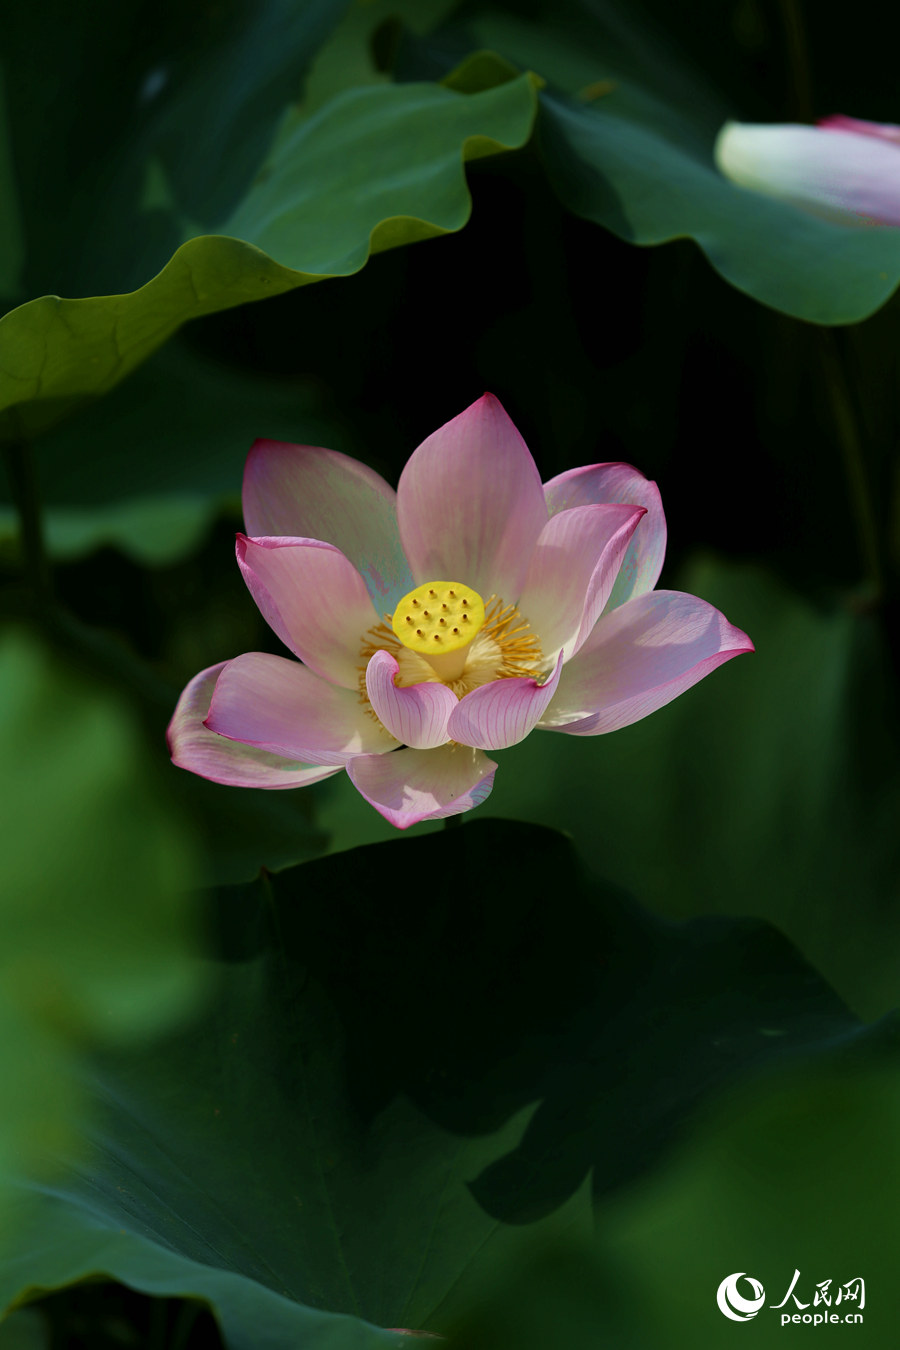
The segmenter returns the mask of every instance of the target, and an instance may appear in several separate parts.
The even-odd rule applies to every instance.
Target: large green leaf
[[[76,1049],[81,1044],[126,1044],[156,1035],[190,1012],[205,981],[195,958],[198,920],[195,903],[185,893],[198,877],[185,832],[160,801],[142,763],[137,735],[126,713],[83,685],[79,676],[56,668],[42,649],[22,635],[8,634],[0,651],[0,691],[4,710],[0,783],[0,917],[4,939],[0,951],[0,1072],[5,1106],[0,1119],[0,1182],[20,1167],[46,1167],[48,1154],[63,1149],[75,1133],[85,1094],[77,1080]]]
[[[750,296],[790,315],[821,324],[845,324],[868,317],[888,299],[900,281],[900,231],[834,224],[785,203],[739,188],[718,174],[711,153],[717,131],[728,117],[741,120],[742,108],[725,100],[679,60],[674,44],[655,50],[635,5],[626,13],[608,1],[589,5],[563,4],[548,24],[501,13],[483,16],[469,26],[472,40],[489,46],[545,77],[557,92],[543,94],[536,141],[552,184],[566,207],[637,245],[654,245],[685,237],[694,239],[720,275]]]
[[[65,301],[51,295],[29,302],[0,319],[0,432],[6,439],[36,435],[84,400],[109,391],[188,319],[272,295],[330,276],[353,274],[364,265],[371,252],[461,229],[472,209],[463,166],[467,158],[523,145],[531,134],[536,105],[534,83],[525,75],[474,95],[426,84],[365,88],[343,94],[279,140],[248,196],[219,234],[191,238],[179,248],[158,275],[131,294]]]
[[[32,1212],[23,1212],[15,1246],[4,1252],[4,1303],[15,1288],[24,1300],[105,1274],[143,1293],[158,1296],[183,1296],[208,1302],[221,1327],[230,1350],[286,1350],[297,1345],[306,1350],[400,1350],[409,1341],[358,1320],[303,1306],[257,1280],[245,1278],[239,1271],[189,1259],[167,1241],[147,1240],[133,1225],[114,1227],[103,1219],[94,1219],[87,1204],[76,1211],[45,1198],[37,1219]],[[209,1235],[213,1244],[221,1240],[222,1231]]]
[[[511,1259],[534,1239],[589,1232],[590,1197],[614,1194],[645,1173],[689,1126],[700,1101],[763,1065],[805,1063],[837,1044],[863,1048],[881,1034],[866,1032],[778,934],[762,925],[716,919],[673,925],[650,918],[606,886],[586,880],[567,841],[552,832],[504,822],[475,821],[453,834],[402,839],[322,861],[220,893],[220,997],[210,1016],[158,1050],[105,1057],[90,1079],[105,1114],[91,1129],[84,1162],[46,1193],[38,1224],[17,1246],[0,1279],[3,1300],[103,1271],[141,1289],[195,1293],[214,1302],[232,1345],[248,1344],[236,1312],[277,1300],[287,1322],[316,1346],[322,1311],[347,1314],[375,1325],[444,1328],[477,1288],[485,1263]],[[367,1344],[362,1327],[352,1324],[335,1333],[334,1345]]]

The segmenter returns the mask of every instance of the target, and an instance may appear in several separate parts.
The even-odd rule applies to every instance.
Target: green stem
[[[824,374],[835,420],[861,559],[868,580],[874,592],[873,600],[882,601],[885,589],[885,573],[877,519],[861,431],[861,419],[846,368],[846,362],[834,329],[822,328],[819,332]]]
[[[21,537],[21,547],[24,569],[35,596],[40,599],[48,599],[52,592],[50,565],[44,542],[43,527],[31,443],[24,441],[13,441],[4,447],[11,493],[19,518]]]

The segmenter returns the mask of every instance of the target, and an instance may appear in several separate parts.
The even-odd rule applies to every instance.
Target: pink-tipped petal
[[[520,611],[540,639],[542,651],[549,662],[561,651],[567,662],[584,643],[606,605],[631,540],[645,513],[644,507],[615,504],[579,506],[554,514],[541,532],[531,560],[519,604]]]
[[[668,703],[725,662],[742,653],[754,650],[751,640],[708,602],[685,593],[658,590],[635,598],[600,619],[587,643],[565,668],[556,693],[539,726],[580,735],[597,735],[631,724]]]
[[[817,126],[828,131],[847,132],[855,134],[872,136],[900,146],[900,125],[892,124],[882,124],[837,114],[817,120]]]
[[[416,582],[449,578],[473,587],[486,598],[495,593],[511,604],[518,598],[533,548],[548,517],[539,476],[526,444],[497,399],[487,394],[426,439],[412,455],[399,480],[397,510],[401,539]]]
[[[180,697],[167,731],[167,739],[173,764],[213,781],[233,786],[274,789],[294,788],[316,782],[338,772],[339,768],[313,766],[271,754],[258,748],[227,739],[204,727],[217,679],[227,663],[222,662],[201,672],[191,680]]]
[[[218,679],[204,726],[220,735],[309,764],[342,765],[357,755],[385,753],[397,743],[370,715],[356,692],[327,683],[296,661],[265,653],[249,653],[226,664]]]
[[[458,743],[486,750],[497,750],[509,747],[525,739],[541,719],[557,688],[563,664],[563,655],[560,651],[552,675],[543,686],[528,678],[505,678],[479,687],[460,700],[448,723],[449,736]]]
[[[729,122],[720,130],[713,152],[720,172],[741,186],[793,203],[818,215],[847,224],[900,225],[900,147],[883,137],[846,130],[838,134],[825,128],[797,125],[750,125]]]
[[[400,742],[414,749],[432,749],[446,743],[449,738],[447,730],[448,719],[459,701],[456,696],[444,683],[427,682],[407,687],[396,687],[394,680],[400,666],[390,653],[382,650],[375,653],[366,667],[366,687],[373,710],[387,730]]]
[[[437,819],[463,813],[481,804],[491,792],[497,765],[478,750],[462,746],[447,745],[433,750],[401,749],[390,755],[357,757],[347,765],[347,772],[357,790],[382,816],[399,829],[405,829],[424,820]]]
[[[358,687],[360,649],[367,630],[379,620],[362,577],[345,555],[333,545],[316,540],[275,537],[250,538],[238,533],[236,549],[238,563],[246,583],[260,611],[279,638],[313,671],[330,681],[349,689]]]
[[[583,505],[621,503],[643,506],[646,512],[633,535],[606,607],[607,611],[617,607],[635,595],[648,592],[656,586],[664,561],[667,536],[665,516],[658,486],[629,464],[614,462],[577,468],[566,472],[549,481],[544,488],[548,509],[552,516],[564,510]]]
[[[363,576],[379,616],[412,588],[413,581],[401,546],[396,517],[396,493],[374,470],[340,453],[322,448],[257,439],[248,455],[243,484],[243,513],[248,536],[288,536],[323,540],[339,548]]]

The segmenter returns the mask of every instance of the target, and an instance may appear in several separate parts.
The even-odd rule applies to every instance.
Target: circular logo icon
[[[720,1310],[725,1316],[734,1321],[748,1321],[755,1317],[764,1304],[765,1294],[763,1286],[757,1279],[741,1271],[730,1275],[721,1282],[717,1291],[717,1303]],[[752,1299],[746,1298],[738,1292],[738,1282],[743,1279],[752,1287],[754,1294]]]

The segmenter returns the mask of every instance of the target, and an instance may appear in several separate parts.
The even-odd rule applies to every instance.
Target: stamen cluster
[[[476,597],[484,615],[483,623],[465,652],[465,662],[459,674],[449,677],[438,672],[430,651],[427,657],[399,640],[396,635],[397,614],[406,619],[405,601],[366,633],[360,650],[359,681],[360,699],[374,718],[366,688],[365,671],[370,659],[378,650],[387,650],[397,661],[399,669],[395,682],[398,687],[408,687],[425,682],[444,682],[460,699],[474,689],[499,679],[528,677],[540,679],[545,672],[540,640],[515,605],[505,605],[500,597],[492,595],[485,604]]]

